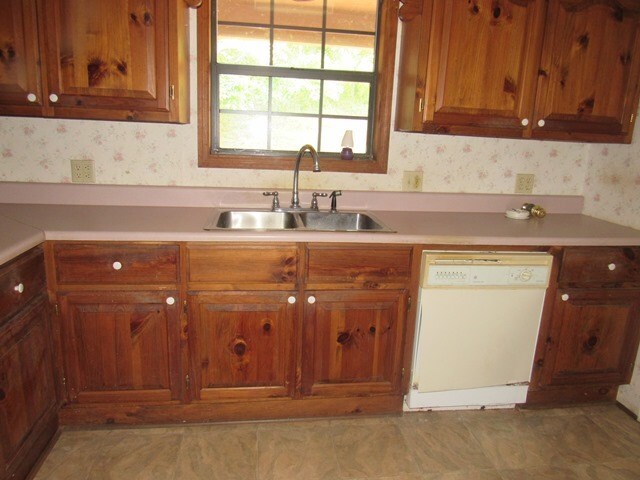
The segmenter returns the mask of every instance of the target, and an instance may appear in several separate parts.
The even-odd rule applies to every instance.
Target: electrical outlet
[[[70,159],[71,169],[71,179],[73,183],[95,183],[94,160],[90,159]]]
[[[533,193],[533,189],[535,180],[535,174],[527,174],[521,173],[516,175],[515,190],[515,194],[529,194]]]
[[[410,192],[422,191],[423,171],[404,171],[403,176],[403,183],[402,190]]]

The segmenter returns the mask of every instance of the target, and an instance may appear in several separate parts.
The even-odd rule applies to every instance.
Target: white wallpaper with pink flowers
[[[423,171],[423,192],[513,193],[516,173],[533,173],[536,177],[534,194],[584,195],[587,214],[640,229],[640,127],[636,126],[635,141],[630,145],[605,145],[411,134],[393,132],[391,136],[388,174],[300,173],[300,187],[304,189],[336,189],[382,191],[398,191],[402,189],[403,171]],[[290,188],[292,172],[259,170],[203,169],[197,167],[196,85],[195,28],[191,29],[191,124],[181,125],[0,117],[0,181],[47,182],[61,183],[70,182],[70,159],[94,159],[96,171],[96,182],[102,184],[249,187],[267,189]],[[640,366],[638,364],[633,384],[621,390],[620,398],[635,412],[640,412]],[[191,25],[195,25],[195,12],[191,12]]]

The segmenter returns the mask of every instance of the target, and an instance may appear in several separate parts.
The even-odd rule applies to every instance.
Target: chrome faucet
[[[300,209],[298,181],[300,162],[305,153],[309,153],[314,163],[313,172],[321,172],[319,164],[318,155],[315,149],[311,145],[307,144],[300,148],[297,155],[296,162],[294,170],[293,185],[292,198],[290,208],[295,209]]]

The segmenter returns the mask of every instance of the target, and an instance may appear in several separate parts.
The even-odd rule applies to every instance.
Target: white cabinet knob
[[[317,301],[316,300],[315,296],[311,295],[312,296],[309,296],[307,300],[309,304],[313,304]]]
[[[568,301],[569,299],[569,295],[567,294],[563,294],[561,297],[562,300],[564,301]]]
[[[287,300],[289,304],[295,304],[296,302],[296,297],[292,295],[293,296],[289,296]]]
[[[166,299],[166,303],[169,305],[174,305],[175,303],[175,298],[173,297],[167,297]]]
[[[118,270],[122,269],[122,263],[118,261],[115,261],[112,265],[112,266],[114,270]]]
[[[30,102],[36,102],[37,98],[37,96],[33,93],[29,93],[27,96],[27,100]]]
[[[527,118],[525,118],[521,120],[521,125],[526,127],[529,123],[529,119]]]
[[[53,93],[49,95],[49,100],[53,103],[54,103],[58,102],[59,98],[57,94]]]
[[[541,119],[537,122],[537,125],[540,127],[544,127],[545,123],[546,123],[545,120]]]
[[[24,291],[24,284],[22,283],[20,283],[14,287],[14,291],[16,291],[18,293],[23,293]]]
[[[611,271],[615,270],[616,269],[616,265],[615,263],[611,263],[608,265],[608,269]]]

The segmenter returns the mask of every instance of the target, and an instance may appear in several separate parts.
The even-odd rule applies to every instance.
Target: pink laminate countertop
[[[580,214],[550,214],[542,219],[514,220],[506,218],[503,212],[427,212],[371,211],[376,216],[396,233],[358,233],[299,231],[204,231],[203,226],[218,211],[212,208],[180,207],[148,207],[55,205],[0,204],[0,216],[7,225],[0,234],[0,263],[44,240],[125,241],[271,241],[395,243],[516,246],[521,245],[640,245],[640,231]]]

